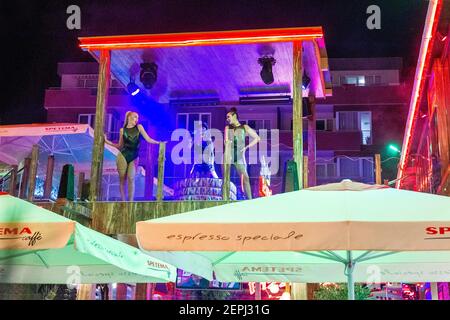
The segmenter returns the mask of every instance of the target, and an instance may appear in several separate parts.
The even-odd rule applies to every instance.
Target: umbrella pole
[[[347,251],[347,257],[346,272],[347,278],[348,296],[348,300],[355,300],[355,291],[353,275],[354,266],[354,262],[352,258],[352,253],[351,251]]]

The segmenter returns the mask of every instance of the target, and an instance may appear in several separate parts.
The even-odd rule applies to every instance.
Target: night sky
[[[45,88],[59,86],[59,78],[56,72],[58,62],[81,61],[94,61],[89,55],[78,48],[77,37],[82,36],[199,31],[308,26],[322,25],[324,29],[329,57],[380,57],[399,56],[404,58],[405,78],[413,75],[419,49],[428,2],[423,0],[339,0],[296,0],[292,1],[274,0],[228,0],[216,1],[132,0],[86,1],[74,0],[68,1],[24,0],[0,1],[0,33],[2,45],[1,73],[3,77],[0,117],[0,124],[45,122],[46,113],[43,107]],[[366,8],[373,3],[381,7],[381,30],[369,30],[366,26]],[[73,3],[81,8],[81,30],[67,30],[66,25],[67,15],[66,8]]]

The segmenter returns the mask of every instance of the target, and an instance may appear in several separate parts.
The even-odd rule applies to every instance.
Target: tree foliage
[[[314,296],[316,300],[348,300],[348,291],[346,283],[340,284],[328,284],[326,285],[322,284],[319,289],[315,292]],[[368,300],[370,295],[370,289],[365,285],[355,284],[355,300]]]

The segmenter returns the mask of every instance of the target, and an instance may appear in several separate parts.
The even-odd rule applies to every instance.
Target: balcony
[[[321,104],[338,105],[362,105],[391,104],[400,104],[407,103],[411,89],[409,86],[403,85],[396,85],[392,86],[386,85],[381,85],[379,86],[341,86],[333,87],[333,96],[322,99],[318,99],[317,103]]]
[[[362,142],[362,131],[316,131],[316,150],[324,150],[347,151],[360,151]],[[293,143],[292,138],[292,131],[280,131],[280,144],[292,148]],[[303,134],[304,142],[304,149],[307,149],[308,145],[307,133],[305,130]]]
[[[51,88],[46,90],[45,95],[44,106],[46,109],[53,108],[77,108],[88,107],[95,108],[96,104],[96,88],[72,88],[68,89],[56,88]],[[125,94],[122,88],[111,88],[108,103],[109,106],[115,106],[126,107],[130,106],[129,96]]]

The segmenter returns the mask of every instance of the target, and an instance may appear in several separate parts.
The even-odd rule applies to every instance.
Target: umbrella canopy
[[[343,190],[329,191],[329,186],[325,186],[325,192],[318,188],[308,189],[219,206],[137,223],[137,235],[140,243],[144,249],[161,250],[234,251],[294,251],[323,250],[366,250],[391,251],[450,250],[450,198],[441,196],[389,188],[374,188],[362,191]]]
[[[55,168],[56,172],[60,172],[63,165],[69,163],[73,164],[76,171],[89,171],[92,158],[93,134],[93,130],[89,125],[85,124],[57,123],[59,124],[38,124],[8,125],[0,126],[0,162],[12,165],[19,165],[20,162],[31,153],[32,146],[38,143],[40,152],[39,159],[41,163],[46,163],[49,155],[55,155]],[[108,145],[105,145],[104,160],[104,168],[115,168],[115,160],[118,150]],[[38,174],[45,174],[45,166],[40,166]]]
[[[406,280],[419,281],[450,278],[450,251],[450,237],[445,235],[450,232],[450,198],[446,197],[344,181],[339,184],[328,185],[185,213],[138,223],[136,227],[138,240],[141,247],[161,259],[172,263],[183,269],[211,279],[214,272],[217,279],[223,281],[295,281],[299,282],[342,281],[358,281],[369,282],[371,278],[377,280],[372,282]],[[436,249],[440,252],[426,252]]]
[[[2,193],[0,200],[0,283],[47,283],[60,284],[126,282],[133,283],[164,282],[175,281],[176,271],[175,267],[144,254],[138,249],[107,236],[87,228],[80,224],[22,200]]]

